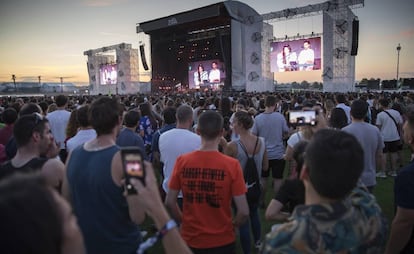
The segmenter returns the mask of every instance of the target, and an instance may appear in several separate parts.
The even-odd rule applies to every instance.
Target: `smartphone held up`
[[[145,186],[145,168],[143,160],[144,156],[143,151],[137,147],[125,147],[121,149],[121,154],[125,179],[125,183],[126,189],[128,194],[137,194],[137,192],[133,185],[129,182],[133,178],[140,180]]]
[[[289,124],[294,127],[299,126],[304,126],[306,125],[311,126],[315,126],[317,123],[316,116],[317,112],[314,110],[311,110],[307,111],[290,111],[289,114]]]

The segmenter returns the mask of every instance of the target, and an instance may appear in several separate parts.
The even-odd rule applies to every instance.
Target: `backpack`
[[[257,138],[253,152],[253,156],[249,156],[245,147],[239,139],[239,141],[240,145],[245,153],[247,158],[247,162],[244,166],[243,171],[245,181],[247,190],[246,195],[247,201],[249,205],[252,204],[258,204],[260,199],[261,193],[262,192],[261,187],[259,176],[257,170],[256,164],[254,158],[254,156],[258,142],[259,138],[257,136]]]

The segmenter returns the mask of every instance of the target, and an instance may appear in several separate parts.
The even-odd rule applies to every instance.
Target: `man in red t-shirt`
[[[218,147],[223,131],[223,117],[215,111],[206,111],[201,114],[198,121],[197,131],[201,138],[201,146],[199,150],[182,155],[177,158],[169,184],[169,191],[167,195],[166,202],[176,220],[181,222],[181,233],[183,238],[195,254],[200,253],[235,253],[235,237],[234,228],[242,224],[248,216],[249,210],[245,195],[246,189],[242,170],[238,161],[219,152]],[[180,189],[183,194],[183,213],[177,208],[176,199]],[[234,220],[232,218],[231,203],[234,199],[237,210]]]

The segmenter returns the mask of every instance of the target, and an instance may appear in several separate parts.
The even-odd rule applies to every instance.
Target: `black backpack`
[[[257,138],[253,152],[253,156],[249,156],[245,147],[239,139],[239,141],[240,145],[245,153],[247,158],[247,161],[243,169],[244,177],[246,184],[247,191],[246,193],[246,197],[249,205],[250,204],[258,204],[260,199],[261,193],[262,192],[261,187],[259,176],[257,170],[256,164],[254,158],[254,156],[258,142],[259,138],[257,136]]]

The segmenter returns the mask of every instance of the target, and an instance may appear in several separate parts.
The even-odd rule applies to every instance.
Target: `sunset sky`
[[[59,77],[64,77],[67,82],[79,83],[88,81],[86,65],[87,57],[83,55],[84,51],[125,42],[132,44],[133,48],[138,48],[138,36],[135,24],[216,3],[215,0],[194,1],[190,0],[153,0],[149,1],[135,0],[2,0],[0,4],[0,54],[2,58],[0,65],[0,81],[10,81],[12,73],[16,75],[18,81],[37,81],[37,76],[42,76],[42,81],[59,82]],[[353,10],[360,20],[359,48],[356,60],[356,79],[371,78],[391,79],[396,77],[397,53],[396,48],[399,42],[402,48],[400,56],[400,77],[414,77],[414,0],[365,0],[365,7]],[[322,33],[322,16],[314,16],[306,18],[274,23],[274,33],[276,37],[287,35]],[[307,1],[297,0],[282,1],[272,0],[241,0],[261,14],[323,2],[323,0],[311,0]]]

